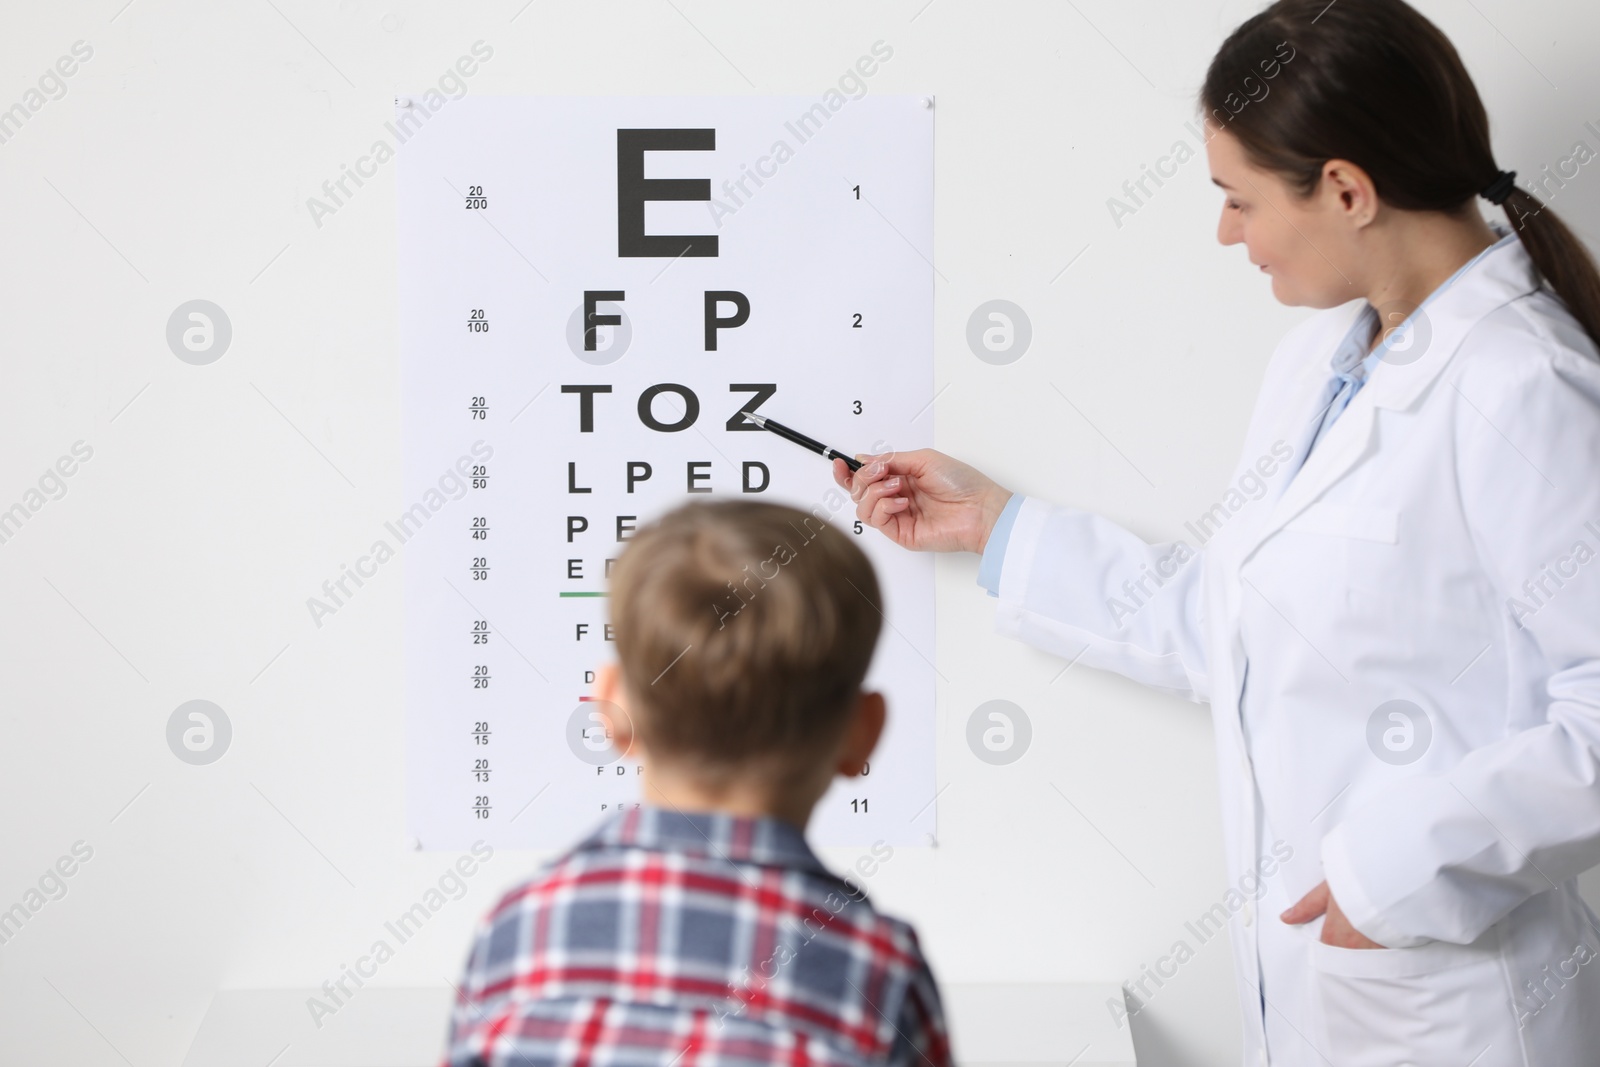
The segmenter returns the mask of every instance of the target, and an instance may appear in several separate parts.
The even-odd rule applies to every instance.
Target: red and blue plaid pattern
[[[644,806],[613,816],[576,848],[503,897],[479,925],[453,1011],[445,1067],[802,1067],[813,1065],[952,1067],[937,987],[910,925],[876,913],[860,889],[827,871],[797,828],[778,819],[677,811]]]

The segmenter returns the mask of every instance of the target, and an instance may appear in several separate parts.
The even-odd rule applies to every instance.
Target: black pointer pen
[[[758,426],[790,441],[830,459],[842,459],[853,473],[862,467],[862,462],[844,454],[812,438],[767,417],[747,412],[740,412],[743,416],[753,422]]]

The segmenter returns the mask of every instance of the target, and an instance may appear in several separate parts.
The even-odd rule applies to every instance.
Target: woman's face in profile
[[[1226,130],[1208,124],[1207,153],[1212,179],[1226,194],[1218,229],[1218,241],[1224,245],[1245,244],[1249,259],[1270,277],[1275,298],[1285,305],[1323,308],[1336,306],[1361,294],[1351,287],[1350,228],[1347,214],[1328,202],[1325,180],[1309,198],[1301,199],[1274,173],[1258,169],[1247,160],[1239,140]]]

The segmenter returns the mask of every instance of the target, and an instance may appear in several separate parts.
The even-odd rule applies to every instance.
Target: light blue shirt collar
[[[1488,224],[1498,239],[1471,258],[1434,290],[1397,326],[1386,331],[1380,343],[1368,353],[1366,349],[1375,327],[1382,328],[1382,324],[1377,322],[1377,311],[1370,303],[1366,304],[1330,361],[1330,371],[1334,374],[1351,374],[1359,364],[1360,370],[1358,377],[1364,381],[1372,372],[1379,361],[1397,345],[1409,342],[1417,315],[1488,254],[1518,239],[1514,231],[1500,221],[1490,220]]]

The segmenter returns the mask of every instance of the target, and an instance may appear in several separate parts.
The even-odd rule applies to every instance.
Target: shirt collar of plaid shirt
[[[753,817],[713,811],[688,812],[643,804],[638,807],[614,813],[593,834],[578,845],[578,850],[624,847],[676,852],[740,863],[813,871],[831,877],[835,877],[814,854],[798,827],[775,817]]]

